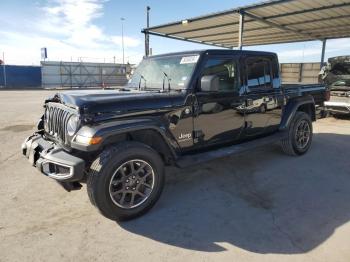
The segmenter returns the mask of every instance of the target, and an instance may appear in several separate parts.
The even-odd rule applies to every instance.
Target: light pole
[[[124,28],[123,23],[125,20],[126,19],[122,17],[121,19],[122,33],[122,45],[123,59],[123,64],[125,64],[124,58],[125,60],[124,55]]]
[[[149,46],[149,36],[148,31],[147,32],[146,30],[145,35],[145,55],[146,57],[149,56],[150,49]],[[150,9],[152,9],[148,6],[147,5],[146,10],[147,26],[147,31],[148,29],[149,27],[149,17]]]

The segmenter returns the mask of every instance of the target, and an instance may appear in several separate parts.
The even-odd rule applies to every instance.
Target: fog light
[[[57,163],[47,162],[43,162],[42,165],[42,172],[50,177],[57,179],[65,179],[69,178],[73,175],[71,172],[71,167],[62,165]]]

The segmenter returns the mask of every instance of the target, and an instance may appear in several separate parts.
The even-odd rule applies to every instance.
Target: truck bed
[[[312,95],[315,101],[315,104],[322,107],[325,100],[326,94],[326,86],[322,84],[304,84],[300,83],[298,84],[282,84],[282,88],[284,91],[285,95],[290,97],[297,96],[302,96],[306,94],[308,94]]]

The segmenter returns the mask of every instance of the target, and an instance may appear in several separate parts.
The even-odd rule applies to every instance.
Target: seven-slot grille
[[[67,124],[69,119],[72,114],[72,112],[68,111],[66,107],[60,104],[54,103],[48,103],[47,105],[46,103],[46,108],[44,120],[45,122],[45,132],[50,135],[64,143],[66,143],[66,130]]]

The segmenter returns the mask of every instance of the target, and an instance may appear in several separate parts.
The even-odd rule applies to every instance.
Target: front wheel
[[[134,218],[143,214],[149,210],[156,202],[160,196],[164,185],[164,169],[162,160],[158,153],[148,146],[137,142],[129,141],[110,148],[101,153],[99,157],[92,164],[88,175],[87,188],[90,200],[105,217],[114,220],[126,220]]]
[[[312,122],[310,116],[304,112],[297,111],[289,127],[288,133],[286,138],[281,141],[282,148],[285,153],[289,155],[301,155],[307,152],[311,145],[313,136]]]

